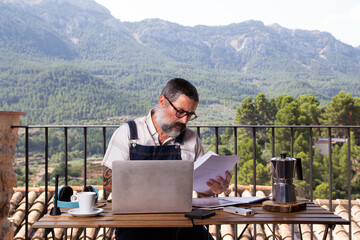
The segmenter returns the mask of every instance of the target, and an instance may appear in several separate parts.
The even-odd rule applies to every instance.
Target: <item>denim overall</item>
[[[177,239],[182,240],[209,239],[213,239],[212,237],[203,226],[195,226],[192,228],[116,228],[116,240],[138,240],[153,239],[162,240]],[[132,142],[130,144],[130,160],[182,160],[180,145],[172,145],[150,146],[142,145]],[[138,139],[136,123],[133,121],[129,121],[128,123],[130,130],[130,140],[134,141],[134,140]],[[184,135],[184,132],[175,139],[175,142],[182,143]]]

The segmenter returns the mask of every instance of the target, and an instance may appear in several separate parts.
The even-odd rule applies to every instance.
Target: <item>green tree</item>
[[[354,125],[359,124],[358,120],[359,120],[360,109],[359,100],[352,97],[350,93],[346,93],[342,90],[341,92],[331,99],[331,100],[327,105],[323,114],[322,115],[322,119],[321,123],[325,125]],[[334,129],[333,133],[338,137],[342,137],[346,136],[345,130],[340,128],[338,129]]]
[[[238,154],[242,156],[238,162],[238,184],[253,184],[253,140],[250,138],[244,138],[239,139],[238,150]],[[262,148],[257,142],[255,147],[256,157],[256,178],[257,184],[263,185],[270,184],[270,169],[267,165],[267,161],[262,158]]]
[[[317,186],[314,192],[314,199],[328,199],[329,197],[329,184],[327,183],[321,183],[321,184]]]
[[[319,107],[320,103],[317,99],[317,98],[310,94],[306,95],[302,95],[298,97],[297,102],[298,100],[300,110],[304,111],[308,115],[310,119],[310,123],[314,125],[319,125],[320,123],[319,119],[320,121],[321,110]]]
[[[241,106],[238,108],[237,108],[235,120],[236,123],[246,125],[256,125],[258,124],[259,114],[251,98],[249,97],[248,97],[241,102]]]
[[[281,107],[278,112],[276,116],[275,125],[307,125],[310,123],[310,119],[305,112],[300,109],[299,105],[293,98],[282,96],[281,102],[279,101]],[[289,129],[277,128],[276,131],[275,139],[277,143],[276,151],[276,155],[279,155],[281,151],[290,153],[291,132]],[[297,129],[294,138],[295,142],[300,143],[304,145],[304,142],[297,138],[307,139],[303,136],[307,132],[303,129]]]
[[[238,154],[241,155],[241,159],[239,161],[240,164],[249,160],[253,159],[253,140],[250,138],[241,138],[243,139],[239,139],[238,150]],[[262,158],[262,149],[260,145],[256,143],[255,150],[256,155],[256,159],[258,162],[266,164],[266,160],[265,162]]]
[[[50,179],[56,178],[55,177],[58,173],[59,175],[59,177],[64,177],[65,175],[65,162],[62,162],[58,164],[53,170],[50,175]]]
[[[267,99],[265,94],[261,93],[260,93],[255,97],[254,102],[254,104],[257,111],[257,124],[260,125],[264,125],[272,123],[275,115],[272,115],[271,109],[271,105],[269,101]]]
[[[253,160],[248,160],[238,167],[238,184],[249,185],[249,184],[253,184],[253,179],[254,175],[253,170]],[[257,162],[256,165],[256,184],[261,185],[269,185],[270,183],[270,171],[268,167],[263,165],[262,163]]]

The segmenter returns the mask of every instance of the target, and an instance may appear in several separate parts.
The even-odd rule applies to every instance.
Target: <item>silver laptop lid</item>
[[[112,164],[112,210],[114,214],[137,213],[155,213],[178,212],[190,212],[192,208],[193,172],[194,163],[192,161],[178,160],[150,160],[144,161],[135,160],[131,161],[114,161]]]

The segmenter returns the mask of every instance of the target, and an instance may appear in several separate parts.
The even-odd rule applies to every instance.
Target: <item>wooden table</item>
[[[252,208],[256,213],[250,216],[242,216],[224,212],[221,210],[217,210],[216,215],[207,219],[194,219],[193,221],[185,217],[183,213],[161,214],[137,214],[115,215],[111,214],[111,204],[107,203],[103,208],[104,212],[97,216],[88,218],[74,217],[65,212],[58,216],[54,216],[46,215],[33,224],[32,228],[44,228],[48,229],[59,228],[111,228],[134,227],[191,227],[194,225],[210,225],[233,224],[319,224],[323,224],[327,226],[324,235],[325,239],[329,229],[333,228],[336,224],[349,225],[349,221],[346,220],[323,208],[318,205],[311,203],[307,203],[307,209],[299,212],[287,213],[271,212],[263,209],[260,203],[252,204]]]
[[[250,216],[241,216],[221,211],[218,211],[216,215],[208,219],[194,220],[194,225],[207,225],[230,224],[247,224],[245,225],[254,224],[322,224],[326,226],[323,238],[325,240],[329,229],[333,229],[336,224],[345,225],[349,225],[350,222],[331,212],[313,203],[307,203],[307,209],[302,211],[295,212],[289,213],[271,212],[262,208],[262,205],[259,203],[252,204],[251,209],[255,210],[255,214]],[[246,228],[245,228],[238,238],[245,232]]]

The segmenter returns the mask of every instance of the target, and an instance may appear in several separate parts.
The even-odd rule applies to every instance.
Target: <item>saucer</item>
[[[79,212],[79,208],[74,208],[76,209],[72,209],[67,212],[69,213],[73,216],[78,217],[90,217],[95,216],[103,212],[103,209],[99,208],[94,208],[93,212],[91,213],[85,213]]]

